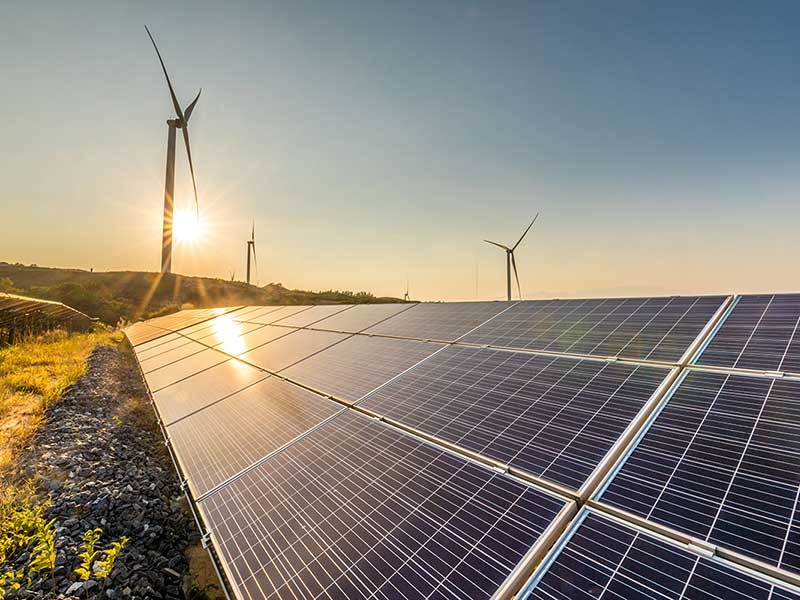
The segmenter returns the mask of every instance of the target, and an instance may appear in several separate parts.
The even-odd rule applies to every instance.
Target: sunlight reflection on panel
[[[224,352],[234,355],[241,353],[245,350],[245,346],[242,336],[243,332],[238,323],[234,321],[231,315],[223,315],[213,320],[214,336],[220,343],[220,349]]]

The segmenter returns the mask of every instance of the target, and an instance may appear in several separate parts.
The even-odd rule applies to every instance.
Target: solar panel
[[[275,322],[276,325],[296,327],[305,327],[311,324],[351,308],[351,305],[321,305],[312,307],[307,310],[285,317]]]
[[[534,580],[534,584],[519,596],[519,600],[577,600],[604,599],[747,600],[800,600],[800,593],[779,587],[752,572],[744,572],[721,561],[699,556],[674,543],[627,526],[620,522],[598,513],[586,511],[581,515],[566,541],[552,562],[548,562]]]
[[[478,348],[450,346],[367,397],[359,406],[493,459],[573,489],[579,489],[653,394],[670,371],[663,368]]]
[[[362,331],[401,312],[411,309],[417,305],[408,303],[406,304],[369,304],[357,305],[347,311],[328,317],[321,321],[314,323],[311,328],[354,333]]]
[[[151,326],[146,323],[137,323],[125,329],[126,335],[132,345],[137,347],[148,343],[156,341],[163,336],[168,335],[171,331],[156,327]]]
[[[313,307],[302,305],[288,306],[277,307],[264,307],[260,310],[241,314],[237,313],[234,318],[238,320],[263,324],[270,324],[287,317],[310,309]]]
[[[191,340],[180,334],[174,333],[170,333],[155,340],[134,347],[137,358],[141,361],[158,355],[181,346],[191,343]]]
[[[392,599],[491,598],[565,505],[564,501],[348,410],[201,501],[199,506],[228,570],[228,576],[242,598],[377,598]]]
[[[800,571],[800,505],[800,381],[710,372],[690,371],[600,497],[603,502],[715,544],[796,573]]]
[[[180,345],[176,347],[148,358],[139,358],[140,364],[143,372],[148,373],[160,368],[203,351],[208,347],[196,342],[189,341],[189,343]]]
[[[677,363],[724,302],[724,296],[705,297],[632,298],[534,301],[520,302],[463,338],[463,342],[484,345],[591,355],[619,357]]]
[[[367,329],[366,333],[419,339],[442,341],[454,341],[510,306],[508,303],[492,302],[463,302],[459,303],[441,303],[419,304],[410,309]]]
[[[205,370],[229,359],[223,354],[210,348],[198,353],[149,372],[145,374],[145,379],[151,392],[154,393],[161,389]]]
[[[256,368],[236,360],[225,360],[226,356],[209,350],[224,361],[196,373],[191,377],[163,388],[154,393],[154,400],[164,423],[169,424],[246,387],[266,377],[266,373]]]
[[[696,364],[733,368],[800,373],[800,333],[798,329],[800,322],[800,294],[778,294],[774,295],[753,295],[739,297],[730,313],[698,359]]]
[[[227,397],[223,400],[211,403],[197,412],[169,426],[167,432],[182,469],[187,478],[194,497],[198,498],[259,460],[277,450],[298,436],[340,411],[344,407],[275,377],[269,377]],[[208,397],[225,394],[227,390],[219,390]]]
[[[389,338],[358,336],[353,336],[330,348],[297,363],[282,372],[283,376],[343,400],[354,402],[384,383],[443,347],[441,344]]]
[[[294,330],[291,334],[280,338],[239,355],[241,359],[270,371],[279,371],[348,337],[346,334],[306,330]],[[283,330],[286,329],[270,326],[274,329]]]
[[[290,328],[261,325],[256,329],[238,336],[234,336],[228,339],[223,343],[218,344],[220,350],[225,345],[225,352],[234,356],[238,356],[244,353],[272,342],[278,339],[298,331]]]

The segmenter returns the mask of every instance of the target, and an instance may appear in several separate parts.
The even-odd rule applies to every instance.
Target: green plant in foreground
[[[111,548],[105,551],[105,559],[98,562],[98,568],[95,574],[98,579],[105,579],[110,576],[110,574],[113,569],[117,557],[127,544],[128,540],[127,536],[122,536],[118,542],[114,542],[111,544]]]
[[[82,546],[83,550],[78,557],[82,559],[80,566],[75,571],[81,581],[86,581],[92,577],[92,566],[95,558],[98,553],[95,549],[95,546],[102,534],[102,530],[98,528],[85,531],[83,538],[84,542]]]

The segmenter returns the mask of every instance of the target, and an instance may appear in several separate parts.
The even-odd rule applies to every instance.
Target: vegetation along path
[[[131,353],[116,343],[97,346],[89,358],[87,372],[44,412],[43,418],[14,463],[14,468],[5,470],[0,513],[0,597],[35,598],[73,597],[77,598],[168,599],[218,597],[205,553],[198,544],[197,534]]]

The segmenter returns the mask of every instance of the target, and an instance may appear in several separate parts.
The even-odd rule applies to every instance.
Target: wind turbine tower
[[[162,234],[161,273],[170,273],[172,264],[173,223],[174,203],[174,183],[176,130],[181,128],[190,169],[194,191],[196,215],[199,215],[199,207],[195,177],[190,147],[188,129],[188,121],[200,96],[200,92],[184,111],[182,110],[175,93],[159,50],[149,29],[145,26],[148,35],[155,49],[167,82],[176,118],[167,120],[168,130],[168,137]]]
[[[483,241],[503,249],[506,253],[507,279],[507,300],[511,301],[512,297],[511,276],[512,266],[518,287],[519,298],[522,299],[521,289],[517,269],[514,252],[533,225],[539,216],[538,212],[534,218],[513,247],[509,247],[503,244],[488,240]]]
[[[256,252],[255,245],[254,224],[254,220],[253,222],[251,232],[251,238],[247,242],[247,271],[246,269],[247,276],[246,280],[249,285],[251,282],[251,248],[252,250],[252,256],[255,268],[257,268]]]

